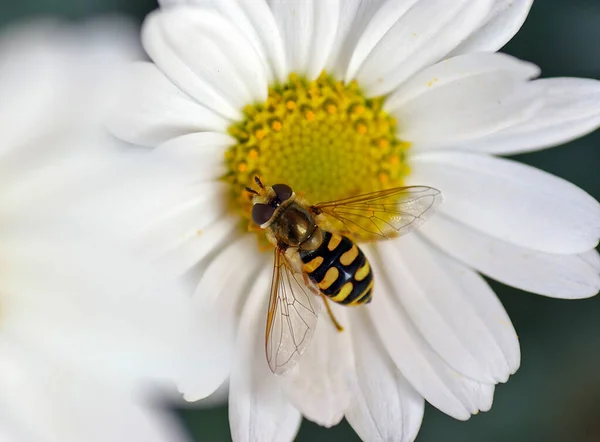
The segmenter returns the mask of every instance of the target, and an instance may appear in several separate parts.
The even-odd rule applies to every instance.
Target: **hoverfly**
[[[425,186],[400,187],[312,205],[299,196],[286,184],[264,185],[258,177],[254,177],[259,189],[245,188],[253,195],[252,220],[264,230],[267,238],[274,246],[274,265],[266,324],[265,345],[267,362],[272,372],[279,375],[287,373],[295,364],[308,346],[314,332],[319,312],[317,298],[321,297],[333,324],[340,331],[344,331],[331,311],[328,301],[351,306],[366,304],[372,300],[373,274],[368,260],[356,243],[341,231],[328,231],[331,221],[341,223],[349,229],[359,229],[367,240],[387,239],[403,235],[419,227],[435,210],[442,200],[440,190]]]

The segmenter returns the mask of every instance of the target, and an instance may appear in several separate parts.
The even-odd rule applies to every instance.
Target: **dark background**
[[[520,338],[522,353],[521,369],[506,384],[497,386],[493,410],[473,417],[469,422],[459,422],[428,406],[417,442],[525,441],[530,442],[600,442],[600,297],[579,301],[556,300],[529,294],[492,282],[493,287],[510,315]],[[536,63],[542,68],[543,76],[576,76],[600,79],[600,0],[537,0],[521,32],[504,48],[505,52]],[[145,14],[156,7],[154,0],[3,0],[0,4],[0,29],[7,24],[33,16],[50,15],[77,19],[112,12],[126,13],[141,23]],[[514,157],[522,161],[574,182],[600,200],[600,131],[562,147]],[[230,440],[227,407],[181,411],[180,415],[197,441],[217,442]],[[304,420],[297,441],[359,441],[347,422],[327,430]]]

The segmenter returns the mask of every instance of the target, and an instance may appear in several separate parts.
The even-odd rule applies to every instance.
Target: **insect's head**
[[[261,181],[259,177],[255,175],[254,179],[259,188],[258,191],[247,186],[245,190],[254,195],[252,200],[253,204],[252,213],[252,220],[262,228],[268,227],[278,208],[285,202],[291,199],[294,195],[293,189],[286,184],[276,184],[272,186],[265,186]]]

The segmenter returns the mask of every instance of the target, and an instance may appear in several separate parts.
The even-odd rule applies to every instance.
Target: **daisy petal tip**
[[[497,51],[512,39],[520,29],[525,21],[533,4],[533,0],[511,0],[507,1],[495,1],[481,27],[471,35],[456,48],[452,51],[452,55],[481,51]]]
[[[214,393],[218,389],[218,385],[216,388],[206,388],[206,386],[199,387],[187,382],[180,382],[177,386],[177,390],[182,396],[185,401],[190,403],[194,403],[199,401],[205,399]]]
[[[442,410],[443,412],[447,414],[451,417],[457,420],[464,422],[470,420],[474,413],[470,412],[465,409],[464,411],[462,410],[459,412],[457,411],[450,413],[444,410]]]
[[[207,396],[196,395],[186,394],[188,393],[183,393],[183,399],[187,402],[192,403],[197,402],[205,398]]]

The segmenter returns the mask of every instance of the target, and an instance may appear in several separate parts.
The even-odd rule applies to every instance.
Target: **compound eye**
[[[275,208],[269,205],[260,203],[255,203],[252,209],[252,219],[256,224],[261,225],[269,221],[274,214]]]
[[[288,199],[292,196],[293,190],[292,192],[292,188],[285,184],[276,184],[272,186],[272,187],[280,201],[284,201]]]

